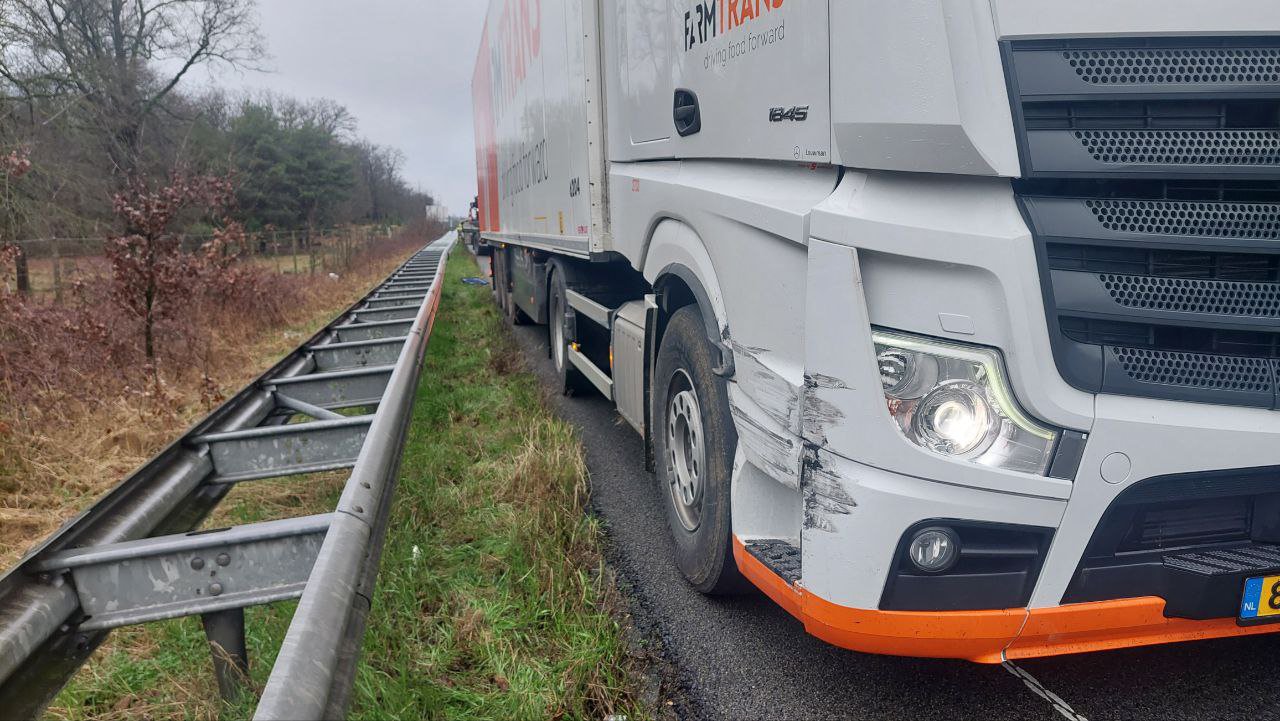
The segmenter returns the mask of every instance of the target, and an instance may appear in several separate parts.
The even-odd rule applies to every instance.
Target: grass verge
[[[585,513],[588,486],[581,445],[569,426],[551,415],[534,377],[523,369],[519,351],[501,324],[486,288],[462,285],[461,278],[478,273],[474,261],[461,250],[451,258],[444,287],[443,309],[436,323],[416,403],[351,711],[353,719],[603,719],[612,714],[636,719],[648,716],[639,700],[640,676],[615,613],[622,605],[601,555],[602,533],[597,521]],[[251,716],[253,703],[230,707],[218,702],[209,655],[197,619],[186,619],[118,633],[61,695],[50,716],[69,719],[238,718]],[[240,523],[330,510],[344,479],[337,475],[322,483],[285,479],[236,490],[210,524]],[[293,603],[250,610],[248,617],[252,686],[260,692],[290,620]]]

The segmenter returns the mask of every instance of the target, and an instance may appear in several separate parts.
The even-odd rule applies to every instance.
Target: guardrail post
[[[221,697],[228,702],[235,702],[246,689],[249,669],[245,632],[244,608],[236,608],[202,615],[202,623],[210,645],[216,679]]]

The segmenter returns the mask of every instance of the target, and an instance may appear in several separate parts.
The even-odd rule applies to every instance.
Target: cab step
[[[1165,565],[1178,570],[1203,576],[1232,576],[1244,573],[1255,573],[1274,572],[1280,569],[1280,545],[1252,543],[1247,545],[1234,547],[1202,550],[1166,555],[1163,560]]]
[[[745,544],[746,550],[770,570],[789,584],[794,585],[801,580],[802,560],[800,548],[785,540],[769,539],[753,540]]]

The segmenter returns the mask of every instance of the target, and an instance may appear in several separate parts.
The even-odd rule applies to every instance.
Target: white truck
[[[1280,535],[1280,2],[1258,0],[492,0],[473,81],[482,232],[494,251],[495,294],[511,321],[545,324],[566,392],[597,388],[642,435],[666,505],[679,567],[692,585],[707,593],[726,593],[748,579],[829,643],[861,651],[984,662],[1280,631]]]

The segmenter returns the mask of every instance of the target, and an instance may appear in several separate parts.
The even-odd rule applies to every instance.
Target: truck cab
[[[861,651],[985,662],[1276,631],[1280,602],[1280,5],[1270,2],[974,0],[544,0],[536,18],[518,0],[495,0],[475,76],[482,236],[495,245],[496,292],[512,320],[545,323],[566,391],[600,390],[642,435],[667,509],[678,563],[693,585],[712,594],[732,590],[745,577],[828,642]]]

